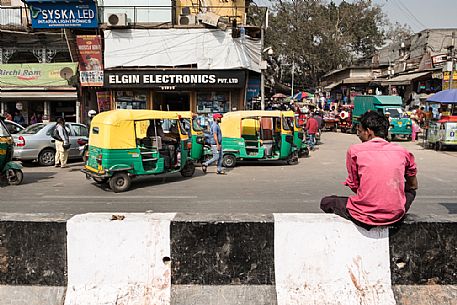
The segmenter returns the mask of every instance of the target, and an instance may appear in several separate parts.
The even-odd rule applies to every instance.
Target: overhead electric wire
[[[422,27],[425,29],[429,28],[421,22],[400,0],[391,0],[400,10],[411,18],[412,18],[412,21],[421,27]],[[388,2],[387,0],[386,2]]]

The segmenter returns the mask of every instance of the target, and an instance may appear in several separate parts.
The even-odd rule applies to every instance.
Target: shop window
[[[230,96],[229,92],[221,91],[214,92],[201,92],[197,93],[197,113],[224,113],[230,111]]]
[[[115,101],[116,109],[146,109],[147,103],[148,92],[145,90],[137,90],[133,91],[115,91]]]

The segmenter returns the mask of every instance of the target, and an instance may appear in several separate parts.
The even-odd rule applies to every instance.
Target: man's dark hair
[[[377,112],[372,111],[364,113],[361,117],[360,122],[363,129],[369,129],[373,131],[375,136],[378,137],[385,139],[387,138],[389,126],[389,121],[384,115]]]
[[[59,124],[64,124],[65,122],[65,121],[62,117],[58,117],[60,118],[57,118],[56,122]]]

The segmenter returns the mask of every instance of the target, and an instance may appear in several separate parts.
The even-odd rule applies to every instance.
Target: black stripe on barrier
[[[410,222],[403,224],[396,228],[389,230],[389,235],[392,285],[400,285],[430,284],[449,285],[457,285],[457,222]]]
[[[66,231],[66,222],[32,222],[10,221],[2,221],[0,224],[0,284],[7,285],[28,285],[51,286],[65,286],[67,282]]]
[[[203,285],[273,285],[275,276],[274,271],[274,222],[199,222],[171,221],[171,248],[172,284],[179,284],[186,285],[190,284]]]

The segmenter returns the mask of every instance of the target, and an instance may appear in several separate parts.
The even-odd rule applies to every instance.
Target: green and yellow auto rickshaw
[[[98,183],[109,182],[109,185],[114,192],[120,192],[127,191],[131,184],[131,179],[137,176],[155,175],[178,172],[185,177],[190,177],[194,174],[195,168],[190,156],[191,142],[185,129],[176,112],[148,110],[112,110],[114,111],[102,112],[93,118],[90,129],[88,158],[82,171],[86,174],[86,178],[91,178]]]
[[[289,118],[294,121],[293,138],[294,148],[296,149],[298,157],[303,157],[301,156],[308,157],[309,155],[309,151],[308,144],[307,144],[305,131],[304,131],[302,126],[299,123],[299,119],[298,114],[296,114],[292,111],[283,111],[283,116]]]
[[[6,126],[4,123],[4,118],[0,115],[0,178],[5,179],[11,185],[17,185],[21,183],[23,179],[23,173],[21,169],[23,167],[17,163],[12,161],[14,145],[13,139]]]
[[[178,111],[177,113],[184,127],[187,132],[191,142],[190,158],[195,162],[201,162],[203,159],[204,145],[205,139],[203,129],[198,123],[197,115],[189,111]]]
[[[291,164],[298,161],[296,150],[294,149],[293,136],[294,124],[293,117],[285,117],[281,111],[237,111],[224,114],[221,124],[221,128],[223,139],[222,143],[223,155],[223,164],[226,168],[235,166],[237,160],[255,160],[270,161],[283,160]]]

